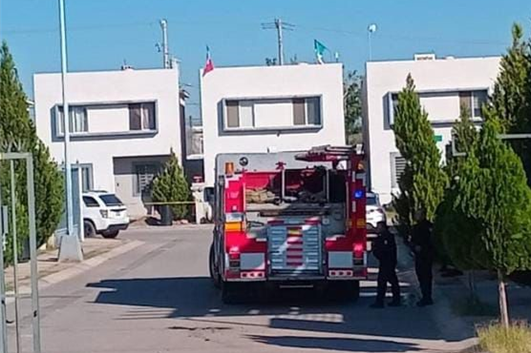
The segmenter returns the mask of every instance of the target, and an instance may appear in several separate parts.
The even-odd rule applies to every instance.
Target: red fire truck
[[[221,289],[223,301],[228,303],[238,301],[253,288],[259,293],[265,293],[267,288],[315,288],[335,298],[356,299],[359,294],[359,281],[367,277],[366,206],[365,172],[363,162],[363,154],[360,147],[343,147],[321,146],[302,152],[219,154],[216,159],[216,178],[214,194],[214,234],[209,257],[210,274],[214,285]]]

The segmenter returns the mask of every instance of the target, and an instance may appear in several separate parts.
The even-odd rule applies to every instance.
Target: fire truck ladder
[[[338,146],[324,145],[311,148],[309,151],[296,155],[297,160],[307,161],[311,161],[336,162],[344,160],[349,160],[352,155],[359,155],[363,154],[363,145],[349,146]]]

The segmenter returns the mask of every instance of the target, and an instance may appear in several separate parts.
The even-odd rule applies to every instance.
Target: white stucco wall
[[[458,58],[440,59],[432,61],[402,61],[368,62],[366,66],[366,76],[364,84],[366,91],[364,99],[364,139],[369,157],[370,179],[370,185],[373,191],[379,193],[383,204],[391,201],[393,193],[398,191],[392,184],[390,153],[397,153],[394,134],[386,122],[387,117],[385,99],[389,92],[398,92],[405,86],[407,74],[411,74],[415,81],[416,89],[420,92],[453,91],[492,88],[499,71],[499,57],[483,57],[481,58]],[[453,97],[441,97],[428,99],[425,106],[430,116],[430,120],[458,118],[459,114],[459,95],[454,93]],[[433,124],[435,135],[442,135],[442,141],[436,143],[443,154],[444,147],[451,138],[451,124],[442,125]]]
[[[258,152],[275,151],[287,151],[300,150],[323,144],[345,145],[343,97],[343,72],[341,64],[310,65],[296,65],[256,67],[216,68],[201,78],[201,103],[204,134],[204,154],[205,180],[207,185],[213,185],[215,156],[219,153],[242,152]],[[222,117],[219,108],[223,99],[296,97],[294,96],[321,96],[322,129],[293,132],[278,130],[266,132],[220,134],[219,128]],[[276,124],[270,123],[270,125],[284,125],[286,120],[281,118],[291,112],[291,108],[280,105],[267,107],[262,106],[258,109],[267,109],[268,115]]]
[[[152,69],[148,70],[127,70],[121,71],[69,73],[67,77],[67,97],[70,104],[104,104],[122,102],[156,101],[157,133],[139,136],[112,136],[72,137],[70,147],[72,163],[91,163],[93,167],[94,188],[111,191],[115,191],[115,180],[113,172],[113,158],[120,157],[167,156],[172,148],[181,161],[178,73],[177,69]],[[34,87],[36,126],[38,135],[49,148],[54,159],[60,163],[64,160],[63,140],[55,138],[52,132],[53,112],[55,106],[62,103],[60,74],[52,73],[34,74]],[[89,116],[89,132],[123,132],[129,129],[128,111],[116,108],[100,110],[93,116]]]

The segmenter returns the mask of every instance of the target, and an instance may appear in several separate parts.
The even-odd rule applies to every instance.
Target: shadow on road
[[[372,339],[355,339],[345,338],[323,337],[287,336],[249,336],[253,341],[266,344],[284,347],[321,349],[334,351],[355,352],[411,352],[420,350],[416,345],[412,344]]]
[[[234,324],[245,326],[264,326],[270,328],[323,333],[367,335],[372,336],[415,339],[457,341],[468,337],[465,332],[458,337],[441,337],[428,311],[414,307],[390,308],[383,310],[368,309],[368,305],[373,301],[374,287],[363,288],[362,297],[355,303],[329,303],[320,301],[306,291],[295,299],[292,293],[285,295],[281,293],[271,302],[262,302],[245,305],[225,305],[221,302],[219,294],[207,277],[184,277],[180,278],[145,278],[104,280],[100,282],[89,284],[89,287],[103,289],[94,301],[99,304],[125,305],[135,307],[117,320],[141,320],[165,318],[178,318],[211,323]],[[415,350],[411,345],[388,341],[383,344],[377,340],[362,340],[339,337],[323,338],[282,337],[253,336],[252,338],[263,343],[293,347],[327,348],[346,351],[381,352],[399,352]],[[233,321],[239,317],[260,316],[270,316],[268,325],[251,323],[247,320]]]

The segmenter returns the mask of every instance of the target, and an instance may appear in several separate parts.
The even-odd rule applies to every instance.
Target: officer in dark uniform
[[[391,284],[393,299],[389,304],[389,306],[401,306],[400,293],[400,288],[398,279],[396,274],[397,258],[397,248],[394,236],[389,230],[385,222],[379,222],[377,225],[377,229],[378,237],[374,240],[373,249],[373,254],[379,261],[379,270],[377,282],[378,283],[376,302],[370,306],[376,308],[384,308],[384,300],[387,289],[387,283]]]
[[[424,307],[424,306],[433,305],[432,292],[433,277],[432,270],[435,254],[435,250],[432,237],[433,228],[433,224],[426,219],[426,215],[424,210],[418,210],[415,216],[417,223],[413,226],[412,231],[411,245],[415,256],[415,268],[422,295],[422,299],[417,304],[417,306]]]

